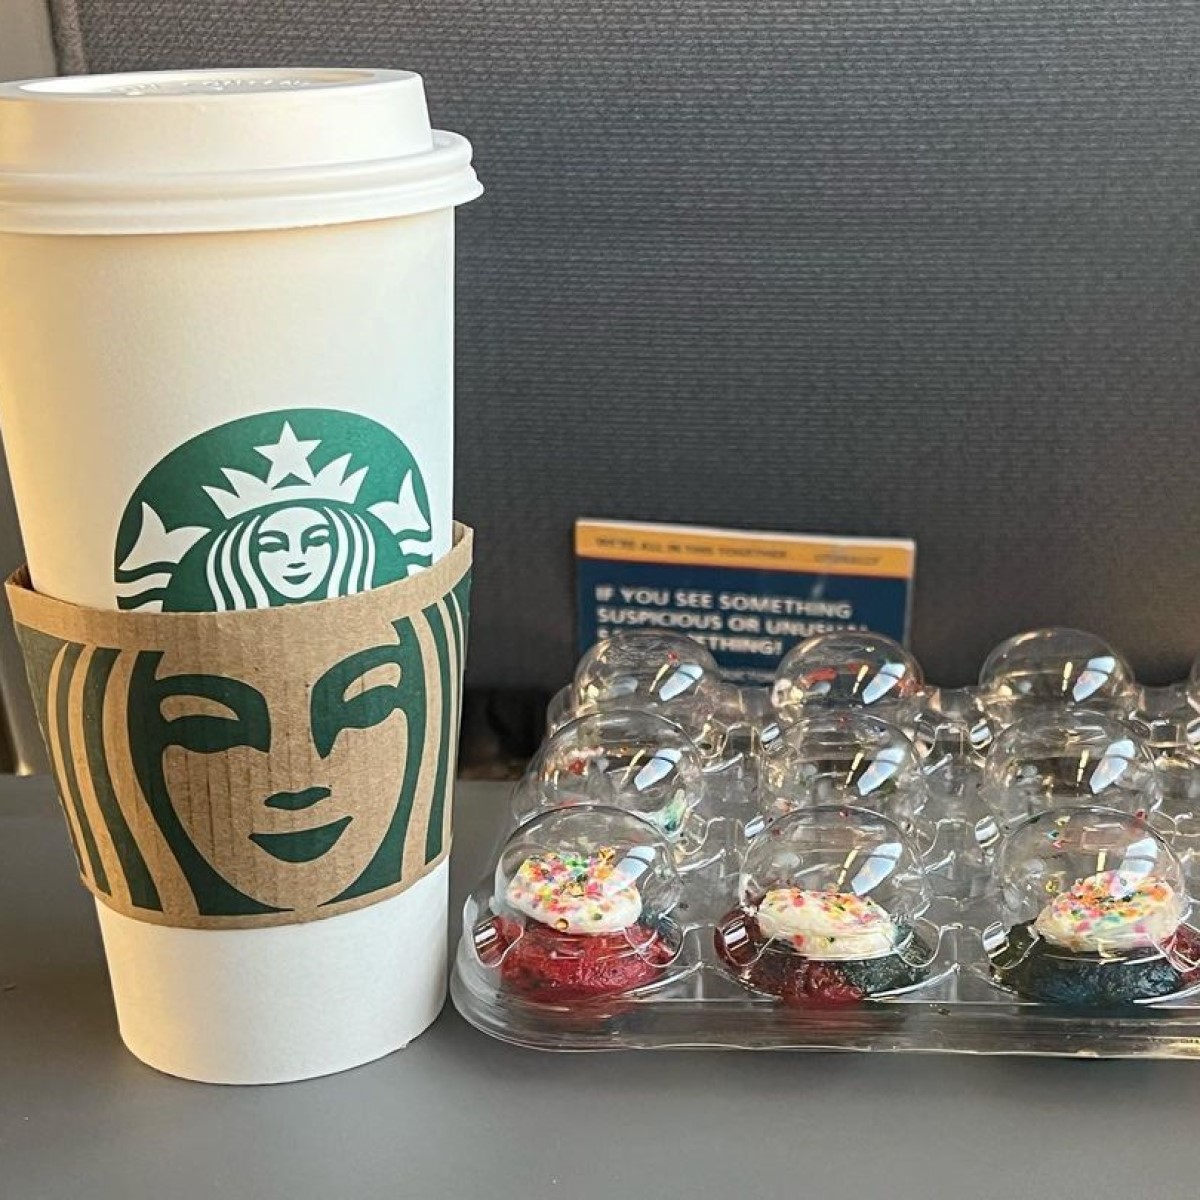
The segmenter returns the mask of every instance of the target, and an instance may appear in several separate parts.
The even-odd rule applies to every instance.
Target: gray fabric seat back
[[[913,0],[909,4],[620,0],[405,3],[382,0],[57,0],[54,10],[61,68],[94,71],[233,64],[336,63],[410,67],[425,74],[436,121],[471,136],[488,196],[460,214],[459,514],[480,529],[471,679],[476,686],[557,687],[573,661],[570,524],[580,514],[805,531],[913,535],[920,545],[913,645],[935,680],[969,680],[990,644],[1020,628],[1050,623],[1087,626],[1117,642],[1152,681],[1179,675],[1200,647],[1200,497],[1195,466],[1200,445],[1200,240],[1196,236],[1200,170],[1200,12],[1175,0],[1080,5],[1063,0]]]

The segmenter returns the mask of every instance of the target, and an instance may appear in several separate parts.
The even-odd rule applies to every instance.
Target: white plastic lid
[[[51,78],[0,85],[0,231],[67,234],[137,234],[289,228],[410,215],[464,203],[482,192],[471,164],[471,145],[459,135],[431,129],[421,76],[410,72],[349,69],[249,70],[160,72]]]

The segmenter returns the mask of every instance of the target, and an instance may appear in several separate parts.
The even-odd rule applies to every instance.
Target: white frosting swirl
[[[506,887],[506,901],[512,908],[560,932],[581,935],[595,935],[619,932],[637,923],[643,911],[643,902],[635,881],[648,867],[648,857],[636,847],[618,863],[612,850],[602,849],[590,854],[546,852],[525,859]]]
[[[809,891],[793,888],[779,888],[768,891],[758,906],[757,919],[760,930],[766,937],[787,941],[799,952],[814,960],[856,960],[880,957],[894,951],[896,944],[896,926],[888,913],[874,901],[854,894],[828,891]]]
[[[1079,879],[1069,890],[1058,895],[1042,909],[1034,923],[1037,933],[1053,945],[1075,952],[1115,953],[1161,945],[1174,934],[1184,916],[1184,901],[1166,880],[1151,874],[1141,875],[1119,870],[1110,870]]]

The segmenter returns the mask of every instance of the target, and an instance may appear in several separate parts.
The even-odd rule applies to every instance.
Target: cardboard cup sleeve
[[[424,572],[371,591],[309,604],[217,613],[117,612],[78,607],[34,592],[23,569],[7,582],[7,591],[82,881],[102,905],[134,920],[183,929],[235,929],[307,923],[373,905],[407,890],[441,864],[449,851],[452,791],[467,635],[472,532],[456,524],[452,550]]]

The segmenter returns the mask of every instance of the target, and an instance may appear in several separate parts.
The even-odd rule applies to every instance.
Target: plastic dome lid
[[[463,203],[482,192],[471,165],[471,147],[461,136],[431,129],[421,76],[403,71],[310,68],[182,71],[52,78],[0,85],[0,231],[71,234],[162,233],[287,228],[410,215]]]
[[[774,743],[762,766],[767,797],[778,811],[824,803],[850,803],[874,808],[879,802],[903,788],[920,784],[921,764],[915,745],[900,728],[870,713],[859,710],[816,710],[793,725]]]
[[[704,730],[718,702],[722,675],[713,657],[701,644],[686,636],[643,631],[621,631],[592,646],[579,662],[572,684],[570,702],[575,713],[611,708],[644,708],[663,713],[695,737]]]
[[[784,722],[799,720],[807,708],[815,706],[870,708],[882,711],[910,705],[924,686],[923,672],[917,660],[897,642],[881,634],[852,632],[838,632],[818,635],[801,643],[786,654],[778,666],[771,696],[776,711]]]
[[[496,867],[491,910],[564,933],[586,936],[619,933],[638,925],[652,925],[669,914],[679,901],[682,886],[668,845],[650,824],[626,812],[601,806],[578,806],[548,812],[519,827],[506,842]]]
[[[995,871],[1007,920],[1012,924],[1036,922],[1040,936],[1068,951],[1110,953],[1152,945],[1169,937],[1186,917],[1189,906],[1181,863],[1164,839],[1143,820],[1103,807],[1055,808],[1027,820],[1004,839],[997,857]]]
[[[1160,798],[1154,760],[1147,746],[1127,724],[1113,717],[1088,711],[1036,710],[1000,732],[988,753],[981,783],[981,797],[1002,827],[1035,813],[1064,804],[1103,805],[1135,816],[1155,810]]]
[[[619,808],[651,822],[670,841],[679,835],[689,812],[699,801],[703,785],[703,768],[700,753],[691,740],[672,722],[652,711],[615,710],[586,714],[566,724],[548,739],[534,760],[527,779],[514,795],[514,814],[520,821],[542,807],[587,803]]]
[[[1037,706],[1100,707],[1121,706],[1132,700],[1136,689],[1133,672],[1126,660],[1103,639],[1091,633],[1068,628],[1049,628],[1024,632],[1006,640],[992,650],[982,666],[979,680],[987,706],[1008,721]]]
[[[743,909],[763,921],[765,905],[773,918],[762,931],[771,937],[774,926],[784,926],[791,907],[817,902],[823,897],[838,897],[841,905],[859,908],[857,925],[887,922],[905,924],[915,921],[929,905],[930,893],[918,851],[895,822],[877,813],[856,807],[820,806],[783,817],[752,840],[745,853],[739,877],[739,901]]]

